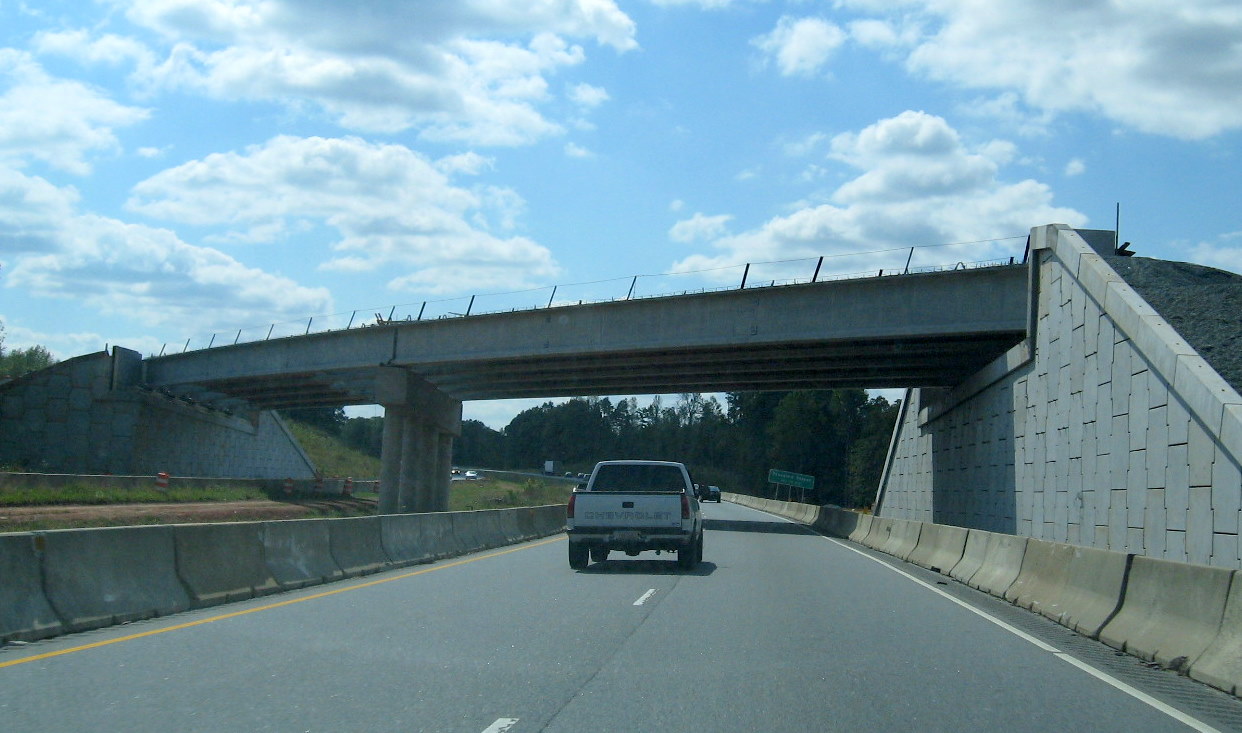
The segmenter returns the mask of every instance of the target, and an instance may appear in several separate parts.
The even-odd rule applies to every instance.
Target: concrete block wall
[[[1032,249],[1037,264],[1032,341],[1020,346],[954,390],[910,390],[880,495],[880,515],[955,525],[1179,561],[1242,568],[1239,532],[1242,516],[1242,398],[1070,228],[1054,225],[1033,230]]]
[[[182,403],[138,388],[141,355],[121,348],[73,358],[0,386],[0,464],[16,465],[32,471],[81,474],[154,474],[161,471],[176,475],[245,478],[310,478],[315,468],[275,413],[259,413],[250,420]]]

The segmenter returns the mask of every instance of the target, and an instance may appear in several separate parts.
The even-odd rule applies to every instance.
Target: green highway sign
[[[814,476],[774,469],[769,470],[768,482],[795,487],[809,490],[814,489],[815,480]]]

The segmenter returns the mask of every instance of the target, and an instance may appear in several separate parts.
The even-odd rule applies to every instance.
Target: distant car
[[[473,470],[467,470],[464,475],[466,479],[471,480],[478,479],[478,475],[477,471]]]
[[[718,503],[722,502],[721,495],[721,490],[718,486],[712,485],[708,485],[703,495],[702,500],[705,501],[714,501]]]
[[[564,473],[564,477],[574,478],[576,473],[568,471]]]

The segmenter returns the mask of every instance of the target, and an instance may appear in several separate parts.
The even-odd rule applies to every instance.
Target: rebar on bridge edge
[[[908,256],[907,262],[903,271],[903,274],[908,274],[909,270],[910,263],[911,263],[915,248],[911,246],[910,252]]]
[[[242,334],[242,329],[239,329],[235,338],[234,344],[235,346],[238,342],[240,338],[241,332]]]
[[[209,339],[209,344],[207,348],[210,349],[214,344],[214,340],[216,336],[217,335],[213,333],[210,340]]]
[[[417,320],[421,321],[427,302],[423,300],[423,302],[418,315]]]
[[[311,318],[308,318],[308,324],[304,333],[304,335],[308,335],[313,321],[313,317],[309,317]]]
[[[265,340],[270,340],[271,335],[274,330],[274,325],[276,324],[272,324],[269,329],[269,331]]]
[[[548,302],[547,306],[549,309],[552,305],[558,286],[554,285]]]
[[[811,282],[815,283],[820,272],[824,258],[823,256],[820,256],[815,269]]]
[[[742,281],[739,289],[743,289],[745,288],[750,266],[750,263],[746,263],[744,271]]]
[[[467,310],[465,314],[467,316],[469,316],[476,296],[472,295],[469,302]]]
[[[357,311],[355,310],[354,310],[349,321],[345,330],[349,330],[352,326],[353,321],[356,316]]]
[[[631,285],[627,294],[626,301],[630,300],[632,296],[636,283],[638,277],[637,275],[633,277]]]

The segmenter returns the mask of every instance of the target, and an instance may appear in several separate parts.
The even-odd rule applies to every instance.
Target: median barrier
[[[45,593],[49,603],[56,611],[66,632],[76,632],[184,611],[191,607],[191,598],[177,577],[173,529],[170,525],[74,530],[58,530],[34,533],[36,547],[42,544]]]
[[[478,537],[483,549],[488,549],[503,546],[509,542],[502,524],[502,514],[507,510],[481,510],[472,513],[476,522]]]
[[[480,524],[478,516],[473,512],[453,512],[449,514],[451,523],[453,536],[457,539],[460,552],[464,554],[478,551],[484,548],[484,544],[480,536]]]
[[[894,517],[889,539],[882,547],[877,548],[881,551],[896,557],[904,561],[908,559],[915,549],[919,540],[924,523],[913,520],[898,519]]]
[[[390,563],[383,544],[382,522],[378,516],[337,518],[324,520],[328,524],[331,555],[335,563],[346,577],[375,573],[388,567]]]
[[[431,514],[388,514],[379,516],[381,530],[381,539],[385,553],[394,566],[400,567],[433,561],[437,556],[424,536],[423,528]]]
[[[276,592],[280,588],[265,564],[262,525],[258,523],[237,523],[184,524],[173,526],[177,573],[188,591],[195,606],[210,606]]]
[[[423,541],[427,551],[432,554],[432,559],[441,559],[463,553],[463,543],[455,536],[451,513],[439,512],[420,515],[424,520],[421,528]]]
[[[1065,581],[1058,599],[1049,599],[1036,608],[1040,613],[1085,636],[1096,638],[1103,627],[1114,615],[1120,607],[1132,556],[1124,553],[1096,548],[1073,546]]]
[[[981,530],[968,529],[967,536],[961,560],[949,571],[949,576],[960,582],[968,584],[973,575],[981,568],[987,557],[986,550],[989,537],[992,533]]]
[[[536,525],[538,536],[546,536],[563,532],[566,527],[566,505],[559,504],[536,507]]]
[[[879,550],[888,542],[891,537],[893,526],[893,519],[885,517],[873,517],[868,532],[861,540],[862,544],[873,549]]]
[[[1237,696],[1242,689],[1242,579],[1235,573],[1231,583],[1222,619],[1221,628],[1205,652],[1191,664],[1189,674],[1192,678]]]
[[[1219,634],[1234,570],[1135,556],[1132,562],[1121,608],[1099,633],[1099,639],[1112,647],[1171,668],[1182,669],[1193,665]]]
[[[987,540],[984,550],[985,559],[978,571],[973,574],[967,583],[972,587],[1001,598],[1018,576],[1026,549],[1028,538],[1019,536],[997,533],[987,533]]]
[[[928,523],[923,523],[915,547],[908,557],[910,562],[925,568],[947,575],[951,569],[957,565],[963,556],[968,530],[961,527]]]
[[[40,553],[36,548],[36,536],[28,533],[0,536],[0,599],[0,644],[12,640],[31,641],[61,634],[61,622],[44,594],[40,569]]]
[[[855,526],[848,536],[849,540],[856,543],[862,544],[869,533],[874,522],[874,515],[868,514],[860,514],[857,519]]]
[[[293,589],[340,579],[345,575],[332,557],[330,533],[326,520],[307,519],[303,520],[287,520],[263,522],[265,558],[270,573],[284,589]]]
[[[1069,545],[1031,538],[1027,543],[1018,575],[1005,591],[1002,597],[1009,602],[1032,611],[1054,599],[1059,598],[1066,581],[1072,549]]]
[[[514,510],[516,524],[520,537],[522,541],[533,539],[539,535],[536,522],[536,511],[534,507],[522,507]]]
[[[517,544],[527,538],[519,527],[518,514],[518,509],[503,510],[499,515],[498,522],[501,533],[503,545]]]

